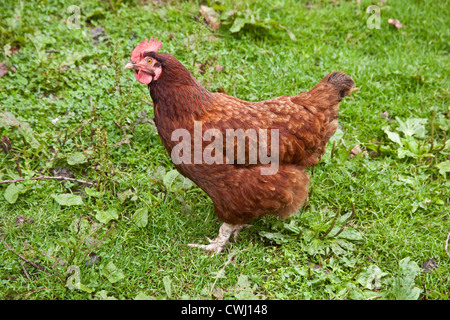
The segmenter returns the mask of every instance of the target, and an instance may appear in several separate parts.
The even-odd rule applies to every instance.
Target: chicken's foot
[[[226,223],[223,223],[219,230],[219,234],[215,240],[208,239],[210,243],[209,245],[193,244],[187,244],[191,247],[196,247],[205,250],[210,251],[215,253],[219,253],[223,251],[229,241],[231,234],[233,234],[235,240],[241,230],[245,227],[250,227],[245,224],[238,225],[234,225]]]

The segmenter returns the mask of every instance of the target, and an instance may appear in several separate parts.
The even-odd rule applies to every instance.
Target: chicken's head
[[[134,74],[136,79],[141,83],[149,85],[153,81],[158,79],[161,73],[162,69],[160,62],[159,62],[150,56],[149,53],[158,51],[162,48],[162,43],[155,38],[151,37],[149,42],[145,37],[145,41],[141,42],[131,53],[131,60],[125,65],[125,69],[134,69]]]

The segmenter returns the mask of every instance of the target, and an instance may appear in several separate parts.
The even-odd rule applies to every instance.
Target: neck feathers
[[[161,62],[163,70],[160,77],[149,85],[150,89],[150,93],[153,100],[160,113],[165,116],[171,118],[177,118],[190,115],[202,115],[208,108],[212,102],[214,94],[205,89],[178,60],[169,54],[165,53],[160,53],[156,58]]]

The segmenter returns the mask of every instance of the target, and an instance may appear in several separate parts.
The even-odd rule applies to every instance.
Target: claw
[[[205,250],[211,252],[213,252],[213,257],[214,255],[214,254],[222,252],[225,248],[225,245],[221,245],[213,241],[212,243],[208,245],[196,244],[188,244],[189,247],[194,247]]]
[[[245,227],[249,228],[251,225],[232,225],[227,223],[223,223],[219,230],[219,234],[217,238],[213,240],[207,237],[210,244],[209,245],[193,244],[188,244],[189,247],[194,247],[212,252],[214,256],[214,254],[222,252],[225,248],[232,233],[234,237],[234,242],[236,242],[236,239],[240,231]]]

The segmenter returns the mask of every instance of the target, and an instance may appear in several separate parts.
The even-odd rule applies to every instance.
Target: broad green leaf
[[[392,291],[396,299],[401,300],[417,300],[419,297],[422,290],[415,286],[415,279],[419,274],[421,269],[415,261],[410,261],[410,257],[406,257],[399,262],[399,276],[394,278],[392,282]]]
[[[75,165],[85,163],[87,162],[86,158],[82,152],[74,152],[76,153],[72,153],[67,159],[67,161],[69,165]]]
[[[262,236],[267,238],[273,241],[278,244],[280,244],[285,243],[289,241],[288,236],[281,233],[276,232],[274,233],[262,231],[259,234]]]
[[[90,228],[90,224],[88,220],[84,218],[77,218],[73,220],[69,227],[69,230],[74,233],[83,233],[89,230]]]
[[[410,137],[415,136],[420,138],[424,138],[426,132],[425,128],[425,124],[429,121],[427,119],[415,118],[410,118],[403,122],[400,118],[396,117],[397,122],[398,120],[399,126],[397,130],[405,134],[406,137]]]
[[[237,17],[234,21],[233,25],[229,28],[230,32],[235,33],[240,31],[245,25],[245,24],[249,22],[248,19],[240,17]]]
[[[399,262],[400,272],[401,275],[406,279],[407,279],[413,283],[415,278],[419,275],[420,271],[420,267],[418,265],[415,261],[410,261],[410,257],[406,257]]]
[[[80,283],[79,288],[79,290],[83,291],[87,293],[92,293],[93,291],[92,289],[82,283]]]
[[[330,146],[331,146],[334,141],[339,142],[340,142],[344,135],[344,131],[343,133],[342,129],[338,128],[337,129],[334,135],[330,138],[329,142]]]
[[[225,9],[221,14],[219,18],[221,19],[219,20],[227,20],[231,17],[235,15],[237,11],[234,9]]]
[[[3,113],[0,113],[0,127],[13,126],[18,126],[22,123],[10,112],[7,112],[7,111]]]
[[[397,300],[417,300],[419,297],[422,290],[417,287],[411,287],[408,282],[405,282],[405,280],[400,278],[394,278],[392,285],[392,292]]]
[[[113,296],[109,296],[107,294],[109,293],[105,290],[101,290],[95,294],[95,299],[100,300],[116,300],[118,299]]]
[[[404,183],[411,184],[409,185],[416,186],[417,184],[417,180],[416,180],[411,177],[399,175],[398,178],[398,180]]]
[[[337,243],[341,247],[347,251],[354,251],[355,249],[355,245],[351,242],[345,239],[339,238],[339,237],[335,240]]]
[[[347,227],[340,233],[338,237],[341,238],[349,240],[358,241],[364,240],[363,239],[363,237],[361,233],[350,227]]]
[[[137,211],[133,214],[132,219],[136,224],[139,227],[145,227],[148,223],[148,212],[147,208],[141,208],[137,210],[135,210]]]
[[[368,267],[366,271],[360,273],[357,279],[358,282],[366,288],[371,290],[376,289],[380,289],[381,287],[381,278],[387,275],[387,273],[382,272],[380,268],[376,265],[372,265]]]
[[[165,174],[163,180],[163,184],[166,186],[167,190],[170,190],[176,179],[179,175],[179,173],[176,169],[170,171]]]
[[[302,228],[296,224],[294,220],[291,220],[289,224],[284,223],[284,228],[285,228],[298,235],[302,232]]]
[[[333,241],[330,245],[331,250],[337,255],[340,256],[344,255],[346,252],[345,250],[340,247],[338,243],[334,242]]]
[[[450,139],[448,139],[445,143],[444,149],[442,150],[449,150],[450,152]]]
[[[288,35],[293,42],[297,41],[295,36],[292,31],[282,25],[277,21],[272,20],[268,19],[264,21],[270,26],[277,27],[283,29]]]
[[[349,294],[350,299],[355,300],[365,300],[378,298],[383,299],[383,297],[378,297],[380,296],[380,292],[376,292],[368,290],[360,290],[357,288],[352,288],[352,290],[350,290],[350,296]]]
[[[98,221],[105,224],[112,220],[114,220],[118,219],[118,214],[116,209],[114,208],[109,208],[108,210],[104,211],[99,211],[95,216]]]
[[[247,275],[240,275],[237,281],[237,285],[235,289],[235,297],[240,300],[258,300],[259,296],[254,294],[254,292],[257,288],[256,285],[252,287]]]
[[[92,197],[98,197],[102,196],[103,193],[98,191],[95,191],[94,189],[87,187],[83,190],[85,190],[86,194]]]
[[[131,189],[129,189],[125,191],[117,194],[118,200],[119,198],[120,203],[123,203],[125,200],[135,194],[134,193]]]
[[[401,141],[400,136],[398,133],[392,132],[388,129],[391,129],[387,126],[383,127],[383,130],[387,135],[390,140],[400,145],[401,146],[403,146],[403,142]]]
[[[341,165],[342,164],[346,162],[348,158],[351,153],[351,149],[348,150],[342,147],[343,148],[336,149],[335,152],[335,159],[338,159],[338,161]]]
[[[25,140],[33,149],[37,149],[40,147],[40,143],[36,140],[34,131],[33,131],[28,123],[21,123],[21,124],[18,128],[19,133],[23,136]]]
[[[133,299],[136,300],[154,300],[156,299],[142,292],[141,292]]]
[[[163,282],[166,293],[168,298],[171,299],[172,295],[172,281],[170,277],[168,276],[164,276],[163,278]]]
[[[114,283],[119,281],[125,278],[125,276],[121,270],[116,267],[112,261],[110,261],[102,270],[102,275],[106,277],[110,283]]]
[[[406,156],[414,158],[417,158],[417,155],[409,150],[402,147],[401,147],[397,149],[397,154],[399,159],[402,159],[406,157]]]
[[[324,253],[324,249],[328,247],[328,245],[322,240],[317,238],[313,238],[310,242],[305,244],[305,243],[301,245],[302,249],[303,250],[312,255],[318,254],[322,254]]]
[[[19,120],[10,112],[0,113],[0,127],[7,126],[14,126],[18,128],[18,132],[22,135],[26,142],[34,149],[38,149],[40,146],[39,142],[35,139],[35,134],[28,123]]]
[[[19,194],[22,194],[26,192],[27,190],[23,185],[19,184],[11,183],[13,184],[8,185],[4,193],[4,198],[11,204],[15,203],[17,201]]]
[[[436,166],[439,170],[439,172],[441,175],[445,175],[446,173],[450,172],[450,161],[445,161],[436,165]]]
[[[182,177],[182,181],[180,185],[180,188],[184,190],[190,189],[191,187],[195,185],[194,182],[189,179],[185,177]]]
[[[63,194],[57,195],[53,194],[51,195],[55,200],[57,202],[61,205],[63,206],[82,205],[83,203],[82,199],[80,196],[68,193],[67,194]]]
[[[67,279],[66,286],[71,290],[77,289],[88,293],[92,293],[93,291],[92,289],[82,283],[81,284],[80,269],[79,267],[75,265],[71,265],[68,270],[69,275],[70,275]]]

